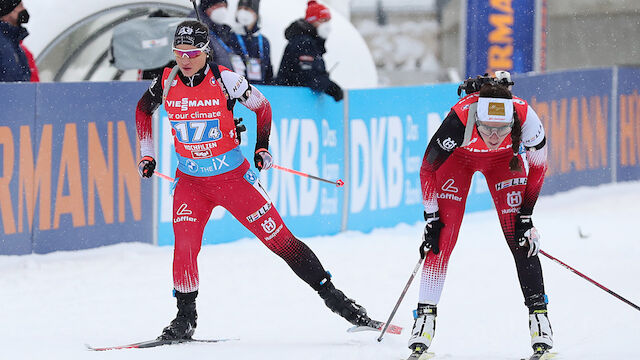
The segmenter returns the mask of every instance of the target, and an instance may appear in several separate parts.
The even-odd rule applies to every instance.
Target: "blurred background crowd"
[[[274,84],[307,86],[326,92],[337,100],[341,97],[341,88],[359,88],[412,85],[449,81],[460,81],[464,76],[464,33],[467,23],[465,0],[339,0],[310,1],[303,0],[197,0],[197,6],[202,18],[214,34],[212,45],[218,54],[227,52],[230,56],[219,56],[216,61],[244,74],[256,84]],[[47,81],[77,81],[134,80],[142,77],[141,71],[113,66],[114,29],[133,20],[157,17],[195,17],[194,8],[189,0],[158,0],[154,1],[114,0],[73,4],[36,0],[1,0],[0,23],[0,58],[4,67],[10,57],[6,37],[28,49],[16,61],[24,68],[29,67],[34,80]],[[640,57],[640,2],[633,0],[577,0],[555,1],[537,0],[544,3],[545,62],[535,70],[544,71],[618,65],[638,65]],[[302,82],[287,75],[307,67],[316,72]],[[25,75],[4,77],[2,81],[27,81]],[[10,31],[15,28],[27,28],[30,36],[23,31]],[[22,10],[28,10],[29,19]]]

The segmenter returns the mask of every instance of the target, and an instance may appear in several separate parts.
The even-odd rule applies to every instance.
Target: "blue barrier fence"
[[[2,112],[0,118],[0,254],[21,254],[80,249],[126,241],[154,242],[153,227],[157,225],[157,244],[173,244],[170,183],[161,179],[153,195],[153,181],[140,181],[136,171],[138,152],[135,133],[134,107],[148,82],[131,83],[0,84]],[[427,142],[457,99],[455,83],[426,86],[348,91],[344,102],[336,103],[329,97],[300,88],[259,87],[272,104],[273,120],[270,148],[276,164],[330,179],[343,179],[347,185],[341,188],[273,169],[260,174],[263,184],[288,226],[298,236],[330,235],[346,230],[369,231],[374,228],[421,220],[421,202],[419,170]],[[515,77],[514,94],[527,100],[540,116],[546,129],[549,146],[549,170],[542,194],[550,194],[581,186],[640,179],[640,68],[608,68]],[[253,236],[225,211],[219,208],[214,211],[204,234],[204,244],[212,244]],[[176,162],[166,113],[160,111],[155,126],[159,171],[174,176]],[[486,184],[480,174],[476,174],[466,207],[468,212],[493,208]],[[238,103],[235,114],[243,118],[248,130],[243,136],[241,148],[247,158],[252,160],[255,141],[255,115]],[[158,199],[157,218],[153,219],[154,197]]]
[[[153,223],[152,186],[141,182],[137,172],[138,147],[132,111],[147,83],[111,83],[35,84],[0,84],[0,106],[3,110],[0,119],[0,254],[43,253],[60,250],[76,250],[123,242],[141,241],[151,243],[153,239]]]

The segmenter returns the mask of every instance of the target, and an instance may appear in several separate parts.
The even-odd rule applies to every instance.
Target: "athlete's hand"
[[[527,256],[529,257],[536,256],[540,249],[540,238],[539,234],[537,230],[533,225],[531,218],[531,215],[526,215],[518,214],[516,218],[515,227],[515,239],[520,247],[528,247],[528,251]]]
[[[140,161],[138,164],[138,171],[141,177],[151,178],[153,175],[156,166],[156,162],[152,157],[148,156],[144,156]]]
[[[272,157],[268,150],[264,148],[260,148],[255,151],[254,160],[255,167],[260,171],[263,170],[267,170],[272,167],[273,161]]]
[[[236,137],[238,141],[238,144],[241,144],[241,140],[242,138],[241,134],[246,131],[246,126],[243,124],[241,124],[243,120],[243,118],[241,117],[239,118],[234,118],[234,121],[236,129]]]
[[[426,223],[422,239],[423,240],[420,246],[419,251],[421,258],[426,257],[426,253],[431,250],[433,254],[439,254],[439,243],[440,231],[444,226],[439,217],[439,212],[431,213],[426,213],[425,211],[424,216]]]

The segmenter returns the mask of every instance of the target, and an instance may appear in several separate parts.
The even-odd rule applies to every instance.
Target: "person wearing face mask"
[[[21,0],[0,0],[0,82],[26,82],[30,81],[32,75],[28,58],[23,48],[20,46],[23,39],[29,35],[28,30],[21,25],[28,22],[29,18],[29,13],[25,8]]]
[[[201,21],[209,28],[210,46],[213,51],[212,56],[213,60],[218,64],[224,66],[237,72],[242,61],[239,56],[235,55],[234,51],[236,39],[233,31],[229,25],[225,23],[228,12],[228,5],[226,0],[201,0],[197,10],[199,13]],[[195,11],[189,17],[196,17]]]
[[[277,76],[277,84],[288,86],[305,86],[319,92],[323,92],[333,97],[336,102],[343,99],[343,91],[340,86],[331,80],[325,66],[323,56],[326,52],[325,43],[331,29],[331,15],[329,9],[315,0],[308,1],[305,18],[297,20],[290,25],[285,31],[285,37],[289,42],[285,49]]]
[[[553,334],[547,312],[547,300],[540,261],[537,255],[540,249],[540,237],[532,222],[532,213],[543,184],[547,165],[547,151],[545,130],[536,112],[523,99],[513,96],[509,89],[513,84],[507,71],[496,71],[496,77],[485,76],[467,80],[459,89],[459,94],[463,91],[468,94],[456,103],[431,139],[424,154],[420,174],[425,225],[419,252],[424,261],[418,304],[414,314],[415,321],[408,346],[413,350],[409,360],[421,360],[428,357],[427,352],[435,335],[437,307],[444,284],[449,260],[457,241],[473,174],[478,171],[484,175],[496,209],[504,237],[514,260],[520,285],[528,315],[532,347],[537,356],[543,356],[553,345]],[[490,325],[483,327],[484,333],[491,333]],[[529,167],[523,165],[525,156]]]
[[[235,70],[243,75],[253,84],[271,84],[273,80],[273,70],[270,58],[270,44],[268,39],[261,33],[258,25],[260,0],[239,0],[236,15],[236,20],[239,28],[235,30],[236,36],[236,46],[234,49],[235,54],[241,57],[243,64],[243,71]]]

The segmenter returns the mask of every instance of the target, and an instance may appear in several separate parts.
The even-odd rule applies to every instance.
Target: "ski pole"
[[[274,164],[273,163],[272,168],[291,173],[301,176],[310,178],[316,180],[325,182],[336,185],[338,187],[342,187],[345,185],[344,184],[343,180],[339,179],[336,182],[332,181],[312,175],[287,168],[283,167]]]
[[[338,187],[344,186],[344,182],[340,179],[335,182],[321,178],[294,170],[278,166],[279,165],[272,165],[272,167],[276,169],[281,170],[292,173],[298,175],[311,178],[317,180],[322,181],[336,185]],[[154,170],[154,174],[163,179],[172,182],[175,180],[168,176],[158,172]]]
[[[571,271],[581,277],[595,285],[613,296],[631,306],[636,310],[640,311],[640,306],[639,306],[628,300],[611,290],[602,285],[573,268],[565,263],[554,257],[542,250],[538,251],[545,256]]]
[[[196,1],[194,0],[189,0],[192,2],[197,19],[200,22],[202,22],[198,10],[196,3]]]
[[[156,171],[154,171],[154,175],[155,175],[165,180],[172,182],[174,181],[174,178],[168,176],[163,174]]]
[[[381,342],[383,337],[393,318],[412,282],[414,278],[420,267],[424,261],[424,257],[421,257],[414,269],[410,277],[393,309],[387,321],[381,331],[380,335],[377,339],[378,342]]]

